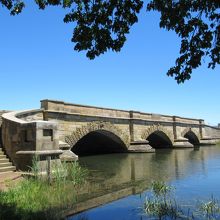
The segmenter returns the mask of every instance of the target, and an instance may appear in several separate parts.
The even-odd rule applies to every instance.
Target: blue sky
[[[87,59],[84,52],[79,53],[73,50],[74,45],[70,41],[74,24],[63,24],[64,11],[55,6],[40,12],[37,7],[29,3],[22,14],[13,17],[4,9],[0,7],[0,25],[1,29],[0,40],[0,109],[8,109],[12,110],[23,109],[40,108],[40,99],[53,99],[82,104],[147,112],[199,118],[205,119],[208,124],[216,124],[220,122],[220,106],[219,102],[220,86],[220,66],[213,70],[208,69],[206,64],[194,71],[191,80],[179,86],[174,79],[166,76],[167,70],[173,65],[178,54],[180,41],[174,32],[168,32],[159,28],[159,15],[155,13],[142,13],[137,24],[133,26],[124,47],[120,53],[109,52],[92,61]]]

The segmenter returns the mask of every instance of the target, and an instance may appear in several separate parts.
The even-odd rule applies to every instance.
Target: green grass
[[[220,141],[219,139],[216,143],[216,145],[220,146]]]
[[[161,181],[155,181],[153,182],[152,183],[152,188],[153,194],[157,197],[163,197],[163,198],[170,194],[173,189],[172,187],[165,184],[165,182]]]
[[[63,213],[64,211],[73,207],[76,201],[76,192],[79,187],[83,185],[88,172],[84,169],[77,164],[79,163],[75,163],[71,164],[63,164],[63,166],[56,169],[56,170],[52,175],[52,182],[49,184],[46,179],[41,177],[35,178],[31,177],[27,178],[27,177],[22,181],[15,187],[9,188],[6,192],[0,191],[0,219],[20,219],[24,220],[31,219],[60,219],[64,218]]]

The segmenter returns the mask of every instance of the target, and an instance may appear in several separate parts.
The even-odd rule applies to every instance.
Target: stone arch
[[[181,134],[181,135],[183,138],[185,134],[190,131],[194,133],[199,140],[200,140],[200,136],[199,132],[194,128],[188,127],[186,128],[185,128]]]
[[[143,132],[141,138],[145,140],[153,133],[157,131],[160,131],[164,133],[170,140],[173,145],[174,141],[174,138],[172,132],[171,132],[165,127],[159,124],[154,124],[152,125]]]
[[[92,132],[101,131],[105,132],[103,131],[109,132],[118,137],[123,143],[126,147],[127,149],[129,146],[129,137],[120,129],[111,123],[109,122],[104,122],[99,121],[95,122],[92,122],[88,123],[84,126],[82,126],[73,131],[72,134],[65,137],[65,141],[72,147],[81,139],[87,135]]]
[[[185,128],[183,132],[182,131],[181,136],[188,139],[191,144],[195,145],[199,145],[200,143],[200,136],[199,132],[194,128],[188,127],[186,128]]]

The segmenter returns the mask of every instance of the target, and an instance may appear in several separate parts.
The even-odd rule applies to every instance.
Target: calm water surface
[[[118,154],[91,156],[80,158],[80,164],[90,170],[89,182],[82,190],[78,192],[78,203],[74,211],[79,213],[68,218],[72,220],[125,220],[132,220],[149,219],[143,212],[143,206],[146,196],[149,192],[150,185],[153,180],[162,180],[175,187],[175,192],[178,202],[187,206],[198,203],[199,200],[209,200],[213,194],[215,198],[220,200],[220,146],[208,146],[195,149],[163,150],[157,150],[156,153],[139,154]]]

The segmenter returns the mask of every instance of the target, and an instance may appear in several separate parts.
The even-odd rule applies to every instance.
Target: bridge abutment
[[[209,137],[203,137],[200,141],[200,145],[215,145],[217,141],[217,139]]]
[[[192,148],[195,146],[189,142],[187,138],[181,137],[180,137],[174,141],[173,147],[176,148]]]
[[[63,152],[59,148],[58,124],[55,122],[49,122],[38,119],[42,119],[42,110],[29,110],[27,111],[10,112],[2,115],[2,137],[3,147],[7,155],[18,170],[30,170],[33,165],[33,161],[35,164],[35,168],[40,172],[46,172],[47,168],[47,158],[50,157],[52,166],[60,163],[59,155]]]
[[[128,152],[133,153],[151,153],[155,152],[155,149],[150,146],[149,141],[145,140],[141,140],[139,141],[132,141],[130,144],[129,149],[128,147]]]

